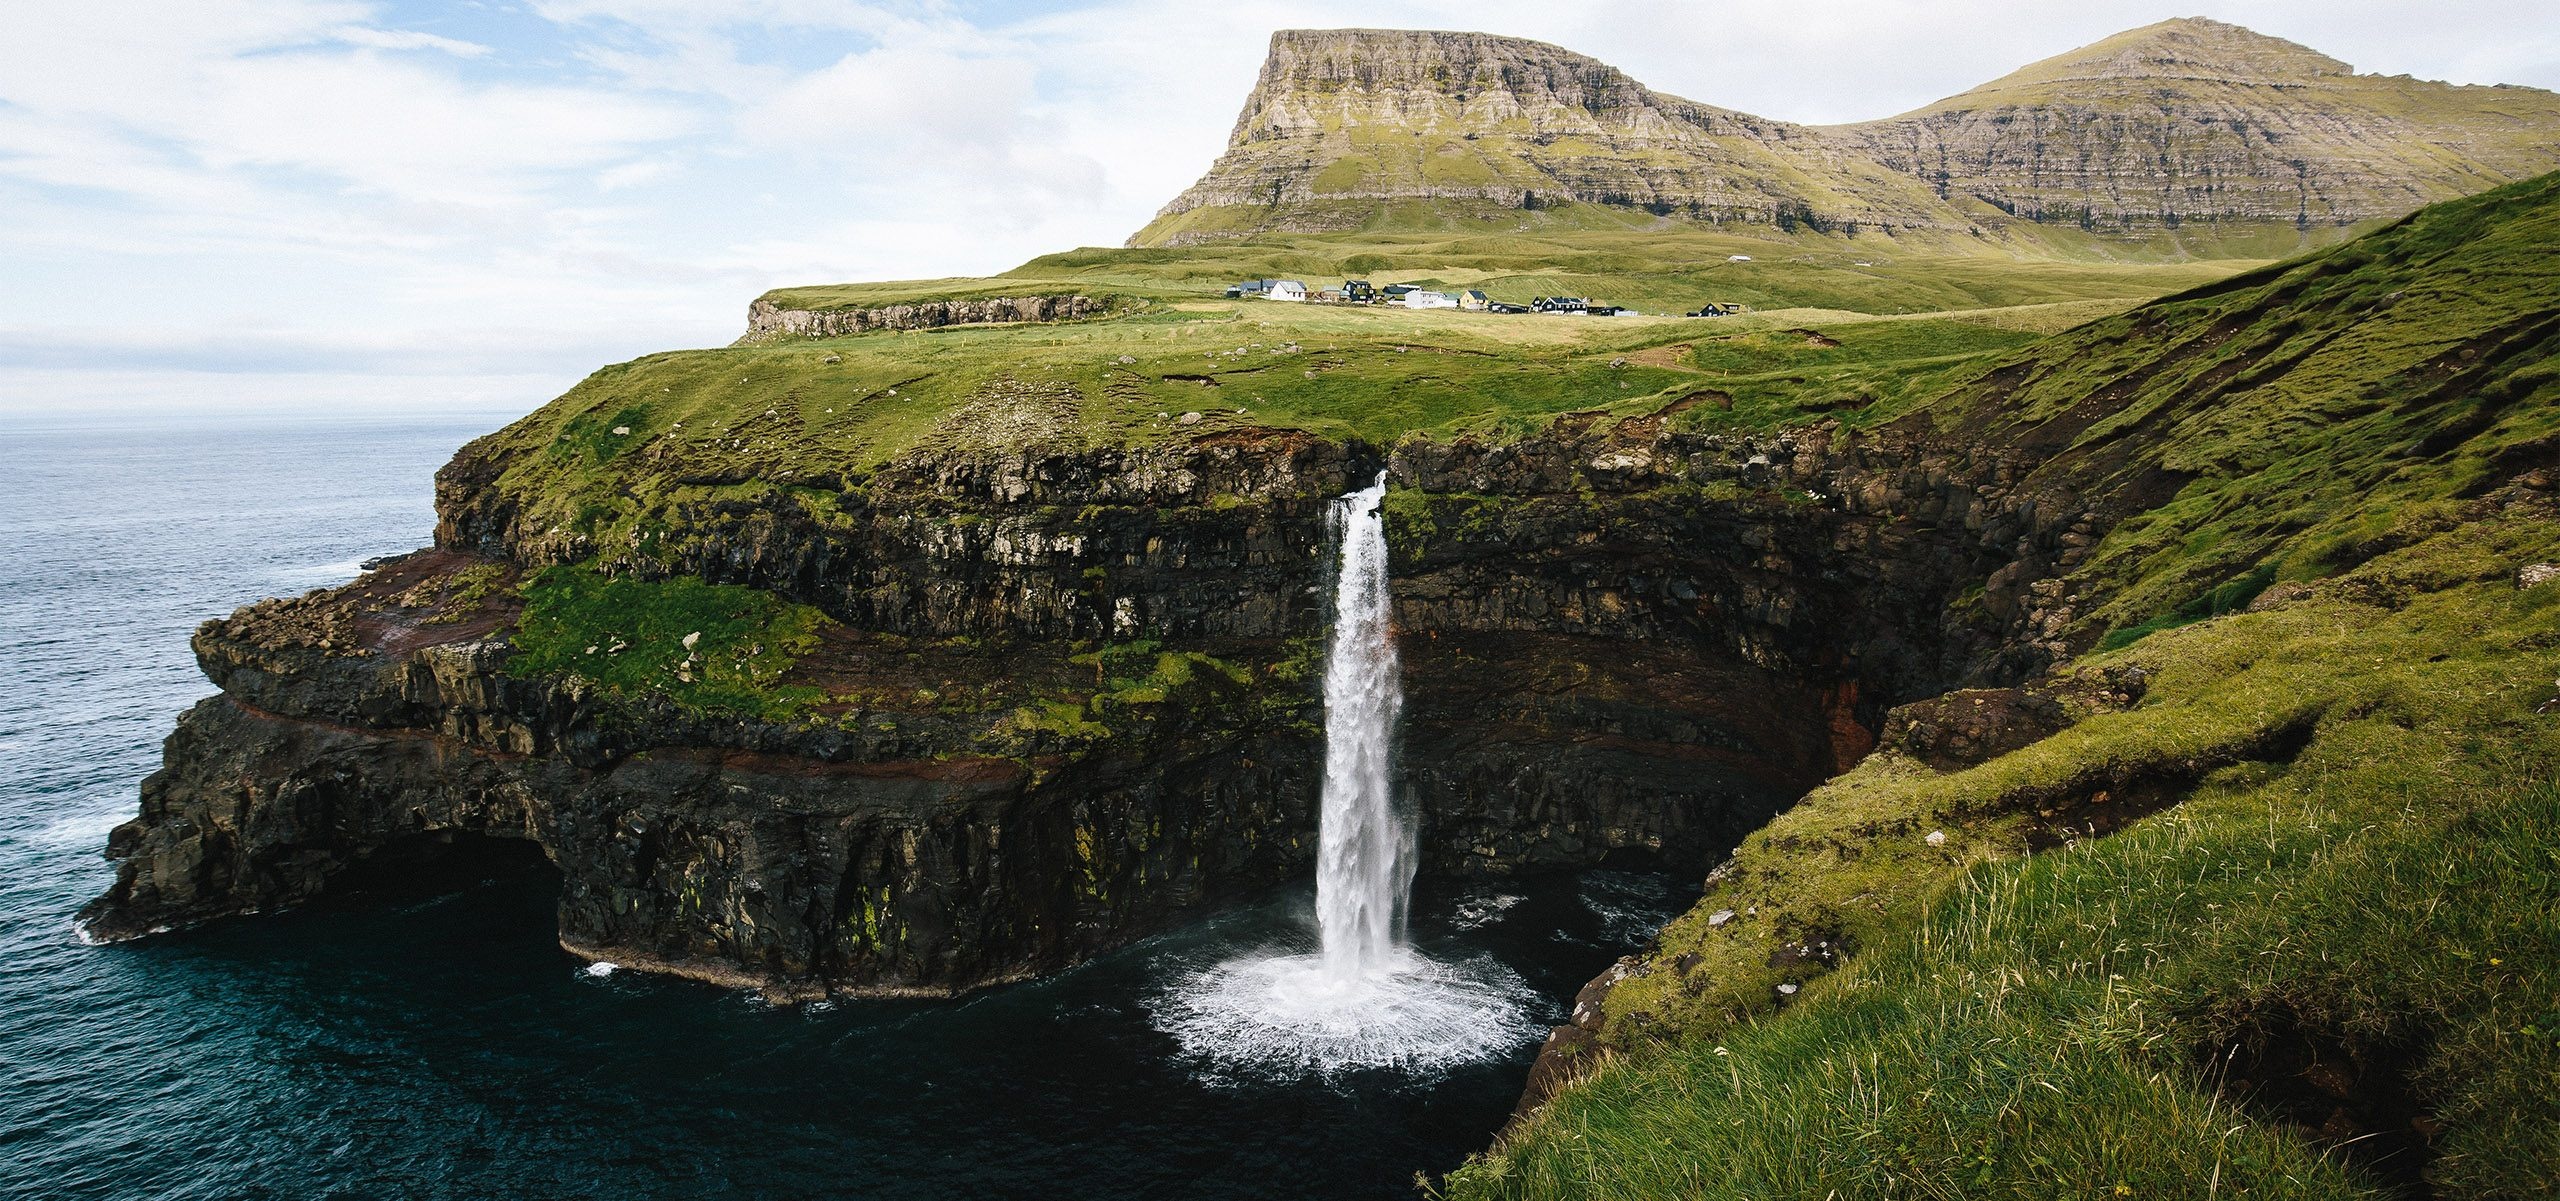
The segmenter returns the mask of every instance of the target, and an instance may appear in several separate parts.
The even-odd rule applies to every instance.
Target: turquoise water
[[[344,581],[362,558],[428,541],[432,471],[462,442],[502,420],[483,417],[287,423],[204,420],[71,425],[0,419],[10,467],[0,483],[0,963],[0,1196],[60,1198],[719,1197],[1350,1197],[1410,1195],[1414,1173],[1443,1171],[1483,1144],[1513,1102],[1534,1047],[1427,1079],[1393,1073],[1324,1080],[1256,1078],[1188,1059],[1152,1018],[1167,985],[1246,948],[1313,945],[1311,897],[1301,886],[1048,980],[949,1002],[870,1002],[776,1009],[742,993],[631,974],[589,977],[551,939],[556,882],[538,862],[498,861],[309,909],[116,948],[79,945],[69,920],[112,874],[99,854],[178,711],[211,692],[185,649],[193,625],[246,601]],[[1645,935],[1684,898],[1653,876],[1597,873],[1515,887],[1421,887],[1413,920],[1420,947],[1439,958],[1493,957],[1527,980],[1554,1022],[1573,989]]]

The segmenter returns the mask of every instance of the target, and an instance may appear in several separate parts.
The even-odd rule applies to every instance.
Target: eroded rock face
[[[257,606],[200,630],[195,647],[208,675],[227,690],[181,718],[162,769],[144,782],[142,814],[111,837],[120,879],[82,917],[91,936],[113,940],[307,902],[418,835],[458,833],[535,841],[563,874],[560,939],[579,954],[800,997],[834,990],[873,995],[941,994],[1063,967],[1195,907],[1234,900],[1305,867],[1313,822],[1312,743],[1302,715],[1251,696],[1196,694],[1131,723],[1117,743],[1080,755],[1033,740],[998,748],[979,717],[921,712],[841,724],[775,724],[606,700],[578,681],[507,675],[508,645],[434,612],[403,614],[389,600],[474,558],[435,551],[325,595]],[[296,644],[290,624],[323,635]]]
[[[2353,67],[2308,48],[2220,22],[2195,17],[2149,26],[2046,60],[1915,113],[1845,128],[1891,169],[1933,182],[1945,197],[1976,197],[2027,220],[2107,226],[2264,221],[2333,226],[2386,217],[2477,189],[2488,179],[2523,179],[2546,169],[2560,143],[2560,96],[2527,88],[2483,88],[2354,73]]]
[[[1065,321],[1101,315],[1112,308],[1109,299],[1069,294],[934,301],[866,308],[812,310],[783,308],[763,298],[751,303],[745,342],[780,338],[826,338],[877,330],[929,329],[955,325]]]
[[[1136,245],[1177,245],[1273,229],[1311,231],[1357,228],[1385,201],[1454,201],[1517,211],[1570,201],[1637,206],[1719,220],[1772,221],[1782,212],[1814,211],[1797,180],[1821,179],[1824,217],[1881,226],[1964,228],[1967,220],[1914,180],[1841,161],[1840,150],[1820,131],[1658,93],[1604,63],[1549,44],[1478,33],[1354,29],[1279,31],[1222,158],[1131,241]],[[1200,209],[1220,210],[1227,219],[1195,226],[1177,218]]]
[[[515,603],[503,586],[447,603],[457,572],[517,572],[602,551],[527,520],[497,482],[506,466],[468,449],[439,477],[441,549],[396,560],[344,589],[249,608],[198,633],[198,660],[224,692],[183,720],[137,819],[115,834],[120,880],[85,916],[93,935],[123,937],[306,902],[418,835],[474,834],[536,841],[562,872],[561,941],[578,953],[794,995],[944,993],[1052,970],[1305,871],[1313,844],[1321,749],[1316,672],[1325,622],[1326,502],[1386,470],[1399,630],[1409,698],[1400,784],[1421,814],[1424,871],[1497,875],[1623,862],[1698,867],[1865,750],[1887,706],[1961,681],[2044,665],[2037,638],[2068,600],[2043,587],[2090,516],[2066,496],[2019,494],[2019,464],[1996,448],[1940,448],[1917,434],[1810,429],[1748,440],[1674,434],[1661,418],[1586,415],[1513,444],[1411,442],[1392,451],[1277,431],[1222,431],[1158,449],[987,453],[915,458],[809,499],[695,506],[664,514],[665,556],[602,557],[607,569],[686,573],[765,588],[824,610],[848,628],[803,658],[797,678],[818,683],[879,671],[865,638],[908,647],[891,672],[1013,681],[1024,696],[976,711],[893,705],[778,722],[699,713],[509,671]],[[1035,694],[1079,706],[1098,671],[1067,661],[1088,646],[1142,638],[1230,665],[1232,676],[1053,730],[1011,716]],[[1946,599],[1989,578],[1998,603],[1952,611]]]
[[[2135,29],[2035,64],[1909,114],[1844,126],[1800,126],[1661,94],[1598,61],[1543,43],[1471,33],[1356,29],[1279,31],[1221,158],[1130,243],[1178,245],[1278,230],[1312,232],[1359,228],[1393,202],[1427,202],[1474,217],[1524,213],[1563,200],[1649,210],[1656,215],[1801,228],[1996,230],[2022,221],[2115,230],[2216,222],[2336,229],[2545,172],[2560,153],[2560,96],[2533,88],[2471,87],[2367,74],[2290,41],[2192,17]]]

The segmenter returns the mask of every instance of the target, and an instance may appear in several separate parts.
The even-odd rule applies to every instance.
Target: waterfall
[[[1401,706],[1399,665],[1392,637],[1386,542],[1381,511],[1386,482],[1383,471],[1371,486],[1334,501],[1330,515],[1341,544],[1334,600],[1334,622],[1325,677],[1325,772],[1320,810],[1317,908],[1326,974],[1343,981],[1386,969],[1402,939],[1415,856],[1412,815],[1399,811],[1392,793],[1391,772],[1395,728]]]
[[[1334,500],[1328,515],[1340,545],[1325,682],[1325,747],[1319,813],[1314,954],[1301,943],[1259,949],[1210,964],[1181,963],[1170,986],[1154,1001],[1155,1021],[1213,1074],[1287,1077],[1384,1070],[1427,1075],[1505,1055],[1544,1033],[1530,1013],[1538,999],[1517,974],[1487,956],[1437,960],[1408,945],[1407,914],[1417,858],[1415,816],[1397,805],[1391,783],[1401,692],[1400,670],[1391,630],[1387,548],[1381,509],[1387,483],[1383,471],[1373,484]]]

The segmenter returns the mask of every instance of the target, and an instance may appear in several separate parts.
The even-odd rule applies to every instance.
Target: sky
[[[117,413],[165,409],[530,410],[597,366],[657,350],[727,343],[756,294],[778,285],[983,274],[1074,245],[1116,245],[1205,169],[1221,149],[1275,28],[1352,26],[1469,29],[1548,40],[1615,65],[1660,91],[1779,118],[1817,124],[1892,115],[2121,30],[2181,15],[2208,15],[2295,40],[2376,73],[2560,89],[2560,9],[2546,0],[2437,3],[2301,0],[1890,3],[1834,0],[1749,5],[1666,0],[1125,0],[1048,4],[998,0],[448,0],[439,4],[347,0],[0,0],[0,412]]]

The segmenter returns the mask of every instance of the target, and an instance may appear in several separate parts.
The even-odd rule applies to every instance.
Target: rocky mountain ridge
[[[1483,220],[1576,202],[1698,221],[1831,230],[1998,232],[2020,224],[2123,230],[2217,221],[2336,228],[2381,218],[2560,166],[2560,96],[2530,88],[2466,87],[2363,74],[2303,46],[2193,17],[2129,31],[1900,117],[1829,128],[1775,121],[1657,93],[1601,62],[1542,43],[1483,34],[1377,30],[1280,31],[1223,156],[1130,244],[1166,245],[1275,232],[1331,232],[1397,222],[1396,206],[1418,204],[1443,215]]]

